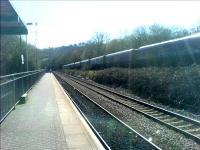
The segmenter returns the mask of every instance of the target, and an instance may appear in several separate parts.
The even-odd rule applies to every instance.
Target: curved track
[[[167,110],[147,103],[139,100],[135,98],[124,95],[116,92],[104,87],[100,86],[99,85],[87,82],[75,77],[71,76],[65,74],[65,76],[77,83],[107,98],[111,100],[121,104],[129,108],[142,114],[147,117],[168,127],[179,132],[192,139],[199,143],[200,143],[200,122],[191,118],[186,117],[182,115]]]

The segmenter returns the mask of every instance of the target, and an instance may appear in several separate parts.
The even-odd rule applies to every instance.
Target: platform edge
[[[82,124],[90,136],[93,140],[95,144],[99,150],[105,150],[105,149],[101,143],[93,132],[91,128],[89,126],[85,120],[79,112],[77,108],[76,108],[71,100],[71,98],[67,95],[65,91],[56,78],[52,73],[54,79],[55,79],[56,82],[59,86],[61,90],[69,101],[74,111],[75,111],[79,118]]]

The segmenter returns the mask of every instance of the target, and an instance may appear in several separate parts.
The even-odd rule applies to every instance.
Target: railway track
[[[137,112],[142,114],[147,117],[151,119],[168,127],[169,128],[181,133],[199,143],[200,143],[200,122],[196,120],[187,117],[173,112],[147,103],[134,98],[116,92],[104,87],[91,83],[87,82],[89,81],[84,81],[78,78],[68,75],[64,75],[69,78],[71,80],[101,95],[109,99],[127,107]]]
[[[117,127],[121,126],[127,130],[126,133],[119,133],[122,134],[126,134],[125,136],[127,138],[128,138],[128,134],[132,137],[129,137],[131,139],[124,139],[125,141],[129,141],[130,143],[130,140],[137,142],[132,145],[133,147],[134,145],[133,149],[137,149],[137,144],[139,144],[138,150],[139,149],[145,149],[160,150],[162,149],[147,139],[132,128],[128,125],[126,124],[111,113],[94,101],[78,89],[71,84],[67,82],[63,76],[57,73],[55,73],[56,77],[59,78],[59,83],[61,80],[61,84],[63,85],[62,81],[63,82],[64,82],[73,88],[71,89],[79,92],[82,96],[80,97],[84,97],[90,101],[97,106],[99,107],[97,108],[95,109],[93,105],[92,107],[96,110],[94,112],[98,111],[99,108],[102,110],[117,122],[121,125],[116,125]],[[110,147],[108,146],[106,142],[106,149],[113,149],[111,148],[113,145]],[[127,147],[123,147],[125,145],[121,145],[123,148],[124,149],[132,149],[131,147],[125,148]],[[73,103],[74,103],[77,108],[78,106],[74,100],[73,99]],[[106,122],[110,122],[115,123],[110,119]],[[120,137],[113,137],[120,140],[121,141],[123,139],[119,139],[119,138]],[[118,149],[121,147],[116,147],[118,148],[114,148],[114,149]],[[108,118],[105,116],[104,114],[104,118]],[[134,140],[135,137],[138,140]],[[89,107],[89,104],[86,106]],[[78,108],[79,110],[80,112],[80,108]],[[112,140],[108,139],[111,141],[114,141]],[[82,110],[81,113],[83,114]],[[107,141],[102,140],[105,142]],[[99,116],[99,115],[100,114],[96,115]],[[107,129],[106,132],[108,132]],[[117,132],[115,131],[114,131],[115,133]],[[100,136],[99,133],[98,136]],[[98,133],[96,130],[95,131]],[[128,145],[131,146],[130,144]],[[85,100],[84,102],[86,102]],[[88,119],[87,120],[88,122]],[[105,143],[104,144],[105,146]]]

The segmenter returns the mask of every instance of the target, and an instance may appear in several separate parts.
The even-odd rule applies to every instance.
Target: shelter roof
[[[28,31],[26,27],[15,10],[9,1],[10,0],[0,0],[0,24],[1,34],[12,34],[16,35],[23,34],[28,34]]]

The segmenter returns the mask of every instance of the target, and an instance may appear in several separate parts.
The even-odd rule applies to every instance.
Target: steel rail
[[[57,77],[58,77],[64,81],[65,82],[66,82],[71,86],[82,95],[87,99],[94,103],[94,104],[103,110],[108,114],[111,116],[126,127],[136,134],[146,142],[150,144],[152,146],[157,150],[163,150],[155,144],[150,141],[147,139],[142,135],[136,131],[131,127],[125,123],[117,117],[107,110],[100,105],[85,94],[75,87],[65,80],[65,78],[60,75],[56,73],[55,73]]]
[[[78,110],[80,114],[81,114],[88,124],[89,126],[100,141],[102,145],[103,145],[106,150],[112,150],[110,148],[101,136],[97,131],[93,125],[91,124],[89,120],[82,111],[79,107],[75,102],[68,92],[63,88],[65,92],[75,106]],[[56,78],[57,77],[62,81],[67,82],[65,81],[58,76],[56,74]],[[76,90],[76,89],[74,86],[73,88]]]
[[[139,100],[137,100],[131,97],[117,93],[108,89],[95,85],[91,83],[86,82],[71,76],[67,75],[72,80],[77,83],[97,93],[102,95],[107,98],[117,102],[140,113],[144,115],[149,118],[153,119],[155,121],[160,123],[185,135],[186,136],[191,138],[197,142],[200,143],[200,134],[196,134],[196,135],[187,131],[187,130],[191,131],[190,130],[186,128],[185,130],[180,128],[181,127],[170,124],[170,122],[165,121],[161,119],[160,120],[158,115],[158,117],[153,116],[161,112],[165,114],[162,115],[170,115],[166,117],[172,117],[170,116],[177,117],[174,119],[182,119],[178,121],[180,121],[183,120],[192,125],[191,123],[192,123],[197,126],[195,129],[197,132],[200,131],[200,122],[196,120],[189,118],[173,112],[158,107]],[[116,101],[118,100],[111,98],[113,97],[107,96],[107,95],[97,91],[79,82],[82,82],[88,85],[88,84],[92,86],[106,91],[121,97],[129,100],[130,101],[124,100],[128,102],[126,102]],[[151,114],[146,112],[145,113],[145,109],[142,110],[137,108],[134,106],[130,106],[130,103],[126,103],[129,102],[134,102],[132,101],[139,103],[141,108],[145,108],[145,107],[141,105],[144,105],[149,108],[147,109],[146,110],[154,109],[150,112],[153,112],[154,115]],[[155,110],[159,111],[157,112],[155,114]],[[161,114],[160,116],[162,116]],[[170,120],[169,118],[168,120]],[[172,121],[171,123],[173,123]],[[183,127],[185,127],[184,125]]]
[[[85,83],[93,86],[99,88],[108,92],[110,92],[117,95],[118,96],[123,97],[121,98],[125,98],[129,100],[133,100],[133,101],[137,102],[146,106],[149,106],[153,108],[166,113],[170,115],[172,115],[176,117],[179,117],[184,120],[192,122],[192,123],[200,126],[200,121],[190,118],[174,112],[170,111],[160,107],[156,106],[140,100],[139,99],[128,96],[114,91],[104,87],[99,86],[99,85],[88,82],[72,76],[70,75],[65,74],[65,75]]]

